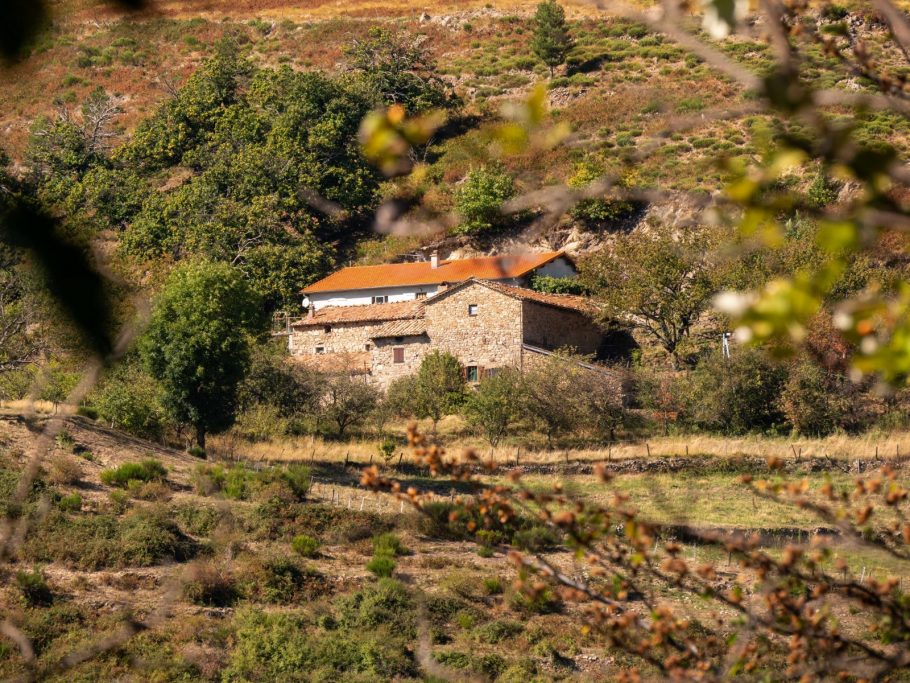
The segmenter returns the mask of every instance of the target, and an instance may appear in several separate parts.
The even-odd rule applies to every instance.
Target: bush
[[[469,172],[464,181],[456,192],[455,201],[456,210],[462,220],[457,232],[468,234],[485,232],[504,224],[504,217],[501,211],[502,204],[513,197],[515,192],[512,177],[503,171],[495,168],[483,166]]]
[[[387,532],[374,537],[373,544],[374,554],[378,555],[383,554],[393,556],[403,555],[407,552],[398,536],[392,532]]]
[[[803,361],[794,366],[782,391],[779,404],[794,430],[799,433],[811,436],[825,436],[844,426],[847,422],[851,400],[846,380],[832,376],[823,369],[808,361]]]
[[[21,571],[17,571],[16,576],[16,583],[19,590],[25,603],[30,606],[49,606],[53,601],[53,595],[41,570],[35,568],[31,572]]]
[[[57,503],[59,510],[66,512],[78,512],[82,506],[82,496],[74,492],[73,494],[61,497]]]
[[[93,571],[109,567],[150,566],[165,561],[184,561],[194,556],[199,547],[192,540],[182,533],[166,511],[161,509],[138,510],[122,519],[109,515],[82,515],[70,517],[60,512],[53,512],[32,530],[22,548],[23,559],[36,562],[59,562],[78,569]]]
[[[473,632],[476,639],[484,643],[491,644],[495,644],[501,641],[515,636],[521,633],[524,629],[521,623],[515,621],[502,619],[489,622],[479,627]]]
[[[76,461],[66,455],[58,455],[51,460],[48,475],[49,480],[53,483],[59,485],[70,485],[78,482],[81,478],[83,473],[81,465]]]
[[[378,581],[353,594],[342,596],[338,603],[339,621],[344,627],[352,629],[372,629],[384,624],[389,625],[393,631],[408,637],[413,637],[415,630],[415,620],[414,603],[406,588],[399,582],[390,578],[380,578]]]
[[[157,480],[163,480],[167,474],[166,468],[156,460],[148,459],[138,463],[126,463],[116,468],[102,471],[100,476],[102,483],[111,486],[115,486],[126,489],[131,481],[147,482]]]
[[[230,573],[219,568],[213,562],[203,562],[192,565],[188,570],[187,576],[183,586],[183,597],[194,604],[217,607],[226,607],[231,605],[236,601],[238,594],[236,584]]]
[[[128,510],[130,506],[129,497],[122,491],[118,490],[114,490],[110,492],[108,497],[115,514],[122,514]]]
[[[291,544],[293,550],[298,554],[306,558],[312,558],[318,555],[319,543],[317,539],[307,535],[297,535],[292,539]]]
[[[391,577],[396,567],[396,563],[392,556],[384,554],[377,554],[367,563],[366,567],[371,573],[380,578],[387,578]]]
[[[315,597],[323,591],[321,575],[313,569],[303,567],[292,558],[272,556],[261,559],[250,567],[244,579],[249,597],[271,604],[288,604]]]
[[[760,350],[742,349],[736,348],[731,358],[725,358],[717,352],[701,360],[686,384],[680,389],[684,407],[684,419],[690,424],[700,429],[737,435],[755,431],[768,432],[780,427],[785,419],[778,402],[787,376],[786,368],[771,360]]]
[[[535,525],[527,528],[516,531],[513,536],[512,541],[513,545],[524,551],[533,552],[539,552],[545,550],[550,550],[558,547],[560,542],[556,533],[548,527],[540,525]]]

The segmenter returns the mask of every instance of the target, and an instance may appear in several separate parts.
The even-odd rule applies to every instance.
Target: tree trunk
[[[196,425],[196,439],[198,447],[204,451],[206,447],[206,432],[204,427],[200,425]]]

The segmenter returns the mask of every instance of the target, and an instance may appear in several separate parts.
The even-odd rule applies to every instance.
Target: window
[[[317,354],[321,354],[325,352],[325,347],[323,346],[317,346],[315,349],[315,353]]]
[[[371,345],[368,341],[365,345],[365,351],[370,351],[371,349]]]
[[[371,300],[372,304],[381,304],[388,303],[388,295],[380,295],[378,296],[373,296]]]
[[[479,378],[478,366],[466,366],[466,382],[477,382]]]
[[[398,364],[404,363],[405,360],[404,355],[404,348],[400,347],[395,347],[397,348],[393,348],[393,362]]]
[[[327,334],[331,333],[332,329],[333,328],[329,325],[325,325],[327,326],[324,326],[324,333]]]
[[[416,299],[424,299],[428,296],[426,292],[418,292],[414,295]]]
[[[471,316],[476,316],[478,311],[478,305],[476,304],[469,304],[468,307],[468,315]]]
[[[487,368],[485,371],[486,376],[489,377],[496,377],[500,372],[500,368]]]

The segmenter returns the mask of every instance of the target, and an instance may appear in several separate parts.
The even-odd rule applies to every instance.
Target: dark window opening
[[[380,295],[378,296],[372,296],[372,304],[381,304],[388,303],[388,295]]]
[[[371,345],[369,342],[365,344],[365,349],[366,351],[370,351],[371,349]]]
[[[329,325],[325,325],[327,326],[324,326],[324,333],[328,334],[331,333],[332,329],[333,328]]]
[[[404,355],[404,348],[398,347],[393,349],[393,362],[397,364],[404,363],[405,360]]]
[[[478,367],[476,366],[466,366],[466,380],[469,382],[477,382],[479,378]]]
[[[428,296],[426,292],[418,292],[414,295],[416,299],[424,299]]]
[[[469,304],[468,307],[468,315],[471,316],[476,316],[478,312],[478,305],[476,304]]]
[[[325,351],[325,347],[323,346],[317,346],[315,349],[315,353],[320,354],[324,353]]]
[[[486,369],[485,373],[487,377],[493,377],[497,376],[500,372],[500,368],[490,368]]]

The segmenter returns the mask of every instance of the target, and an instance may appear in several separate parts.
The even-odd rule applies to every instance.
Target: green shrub
[[[118,490],[114,490],[110,492],[108,497],[115,514],[122,514],[128,510],[130,506],[129,497],[122,491]]]
[[[198,552],[198,546],[181,532],[166,510],[158,509],[142,509],[120,519],[111,515],[80,515],[71,517],[59,512],[53,512],[32,530],[22,548],[23,559],[36,562],[59,562],[78,569],[93,571],[110,567],[149,566],[165,561],[186,561]]]
[[[30,606],[49,606],[53,601],[53,595],[48,585],[45,577],[43,573],[40,569],[35,568],[30,572],[20,570],[16,572],[16,584],[25,603]]]
[[[188,454],[199,459],[206,459],[207,457],[206,451],[202,448],[198,446],[192,446],[187,450]]]
[[[780,395],[780,405],[787,419],[795,431],[801,434],[812,436],[824,436],[832,433],[847,424],[851,406],[851,398],[848,383],[844,378],[832,375],[809,360],[797,363],[792,369]]]
[[[396,563],[392,556],[385,554],[377,554],[367,563],[366,568],[377,577],[382,578],[386,578],[391,577],[396,567]]]
[[[258,560],[248,572],[245,578],[249,597],[263,602],[275,604],[288,604],[318,596],[323,589],[321,575],[313,569],[301,566],[293,558],[274,556]]]
[[[76,493],[74,493],[60,498],[57,503],[59,510],[66,512],[78,512],[82,506],[82,496]]]
[[[508,599],[509,606],[516,611],[527,614],[545,614],[558,612],[562,606],[559,600],[549,588],[544,588],[543,590],[530,592],[515,591],[509,594]]]
[[[48,472],[48,477],[51,482],[58,485],[70,485],[79,481],[83,474],[81,465],[70,456],[61,454],[52,458]]]
[[[319,543],[317,539],[307,535],[297,535],[292,539],[291,544],[293,550],[298,554],[307,558],[312,558],[318,555]]]
[[[483,585],[485,592],[489,595],[497,595],[503,592],[502,580],[497,577],[489,577],[484,579]]]
[[[306,618],[296,614],[263,612],[251,609],[239,611],[233,622],[234,640],[228,664],[222,675],[224,681],[277,681],[342,680],[361,681],[384,680],[409,680],[419,678],[419,671],[408,647],[406,635],[390,630],[386,631],[334,629],[320,632],[311,630]]]
[[[105,485],[127,488],[131,481],[147,482],[157,480],[163,480],[167,474],[167,470],[159,461],[152,459],[147,459],[139,463],[125,463],[116,468],[102,471],[100,478]]]
[[[502,619],[489,622],[478,627],[474,631],[474,637],[481,642],[489,644],[495,644],[501,641],[515,636],[521,633],[524,629],[522,624],[515,621]]]
[[[385,554],[393,557],[407,553],[400,539],[395,533],[387,532],[374,537],[373,544],[374,554],[379,555]]]
[[[515,192],[512,178],[504,171],[490,167],[482,166],[471,171],[456,192],[455,201],[456,210],[461,219],[461,224],[457,232],[470,234],[488,231],[503,224],[504,218],[501,212],[502,204],[513,196]]]
[[[381,578],[376,582],[353,594],[342,596],[337,602],[340,624],[346,628],[353,629],[370,629],[383,625],[387,625],[396,632],[411,638],[415,633],[415,610],[413,600],[404,585],[392,578]]]

